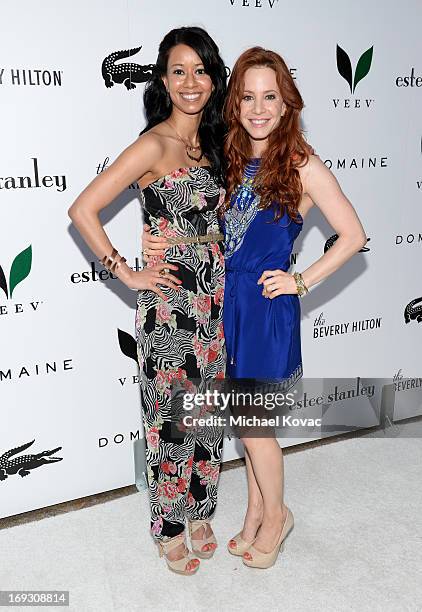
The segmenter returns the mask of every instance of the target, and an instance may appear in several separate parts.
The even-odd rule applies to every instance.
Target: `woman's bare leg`
[[[245,436],[242,440],[248,453],[255,478],[263,500],[263,513],[262,522],[258,532],[254,547],[261,552],[269,552],[273,550],[281,531],[287,513],[287,509],[283,502],[284,470],[282,450],[277,440],[272,437],[249,438]]]
[[[248,505],[241,534],[242,539],[248,542],[253,541],[260,525],[262,521],[264,508],[262,495],[255,476],[248,449],[245,446],[245,458],[247,475],[248,489]]]

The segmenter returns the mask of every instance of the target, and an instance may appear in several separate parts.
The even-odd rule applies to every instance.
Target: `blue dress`
[[[298,295],[284,294],[269,300],[262,295],[263,285],[256,284],[264,270],[280,269],[288,272],[293,245],[303,226],[303,218],[297,224],[285,213],[279,221],[274,223],[274,212],[272,208],[264,210],[258,209],[260,198],[253,191],[253,178],[258,170],[260,160],[253,158],[246,167],[242,184],[232,198],[230,207],[226,212],[224,219],[226,277],[225,284],[223,318],[227,353],[227,376],[236,379],[252,379],[274,383],[286,390],[291,387],[302,374],[300,323],[301,313]]]

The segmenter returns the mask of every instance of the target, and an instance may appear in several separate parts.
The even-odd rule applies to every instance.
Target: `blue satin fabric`
[[[231,378],[251,378],[273,382],[280,382],[290,378],[293,382],[302,375],[302,364],[300,326],[301,313],[298,295],[283,294],[272,299],[262,296],[263,286],[256,283],[264,270],[280,269],[288,272],[293,244],[302,229],[303,219],[298,223],[292,221],[286,213],[277,223],[273,222],[274,210],[259,210],[244,233],[242,245],[226,259],[226,274],[223,315],[227,355],[227,376]]]

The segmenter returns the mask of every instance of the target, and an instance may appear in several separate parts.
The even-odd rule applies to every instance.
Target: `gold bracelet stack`
[[[115,273],[119,267],[122,263],[126,262],[126,259],[118,254],[118,252],[113,246],[113,250],[110,256],[105,255],[100,261],[111,273]],[[121,259],[117,260],[117,255]]]
[[[297,289],[297,293],[299,297],[302,297],[308,293],[309,291],[304,282],[303,278],[301,274],[297,272],[296,271],[293,275],[296,282]]]

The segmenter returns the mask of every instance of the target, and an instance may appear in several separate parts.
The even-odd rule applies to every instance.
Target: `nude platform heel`
[[[241,536],[241,532],[236,535],[228,542],[227,547],[228,551],[233,555],[238,556],[243,556],[244,552],[249,549],[251,545],[252,545],[256,538],[251,542],[246,542]],[[235,542],[235,546],[230,546],[231,542]]]
[[[287,507],[287,514],[281,533],[274,549],[268,553],[261,552],[255,549],[253,545],[243,554],[243,563],[249,567],[253,567],[262,569],[266,569],[272,566],[275,562],[280,551],[284,550],[284,541],[294,524],[294,519],[291,510]]]
[[[160,559],[164,555],[169,569],[177,574],[188,575],[194,574],[199,568],[200,562],[192,552],[187,548],[186,544],[185,533],[184,532],[166,541],[158,540],[159,555]],[[185,554],[181,559],[173,560],[168,559],[167,553],[182,543],[185,543]],[[197,565],[192,569],[187,569],[187,564],[194,560],[198,561]]]
[[[192,538],[192,534],[196,532],[200,527],[205,527],[205,525],[210,523],[210,519],[204,519],[200,520],[188,520],[189,533],[190,533],[192,551],[198,556],[202,558],[207,559],[212,557],[217,547],[217,541],[213,532],[212,535],[201,539],[200,540]],[[214,545],[208,550],[203,550],[205,545]]]

